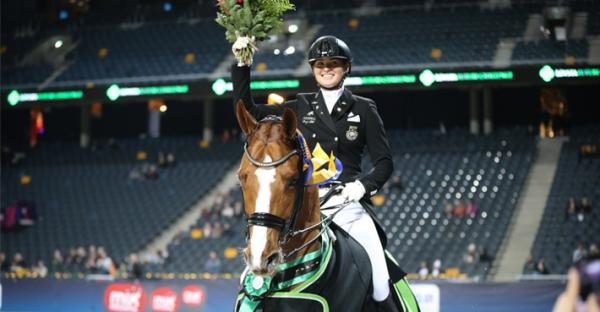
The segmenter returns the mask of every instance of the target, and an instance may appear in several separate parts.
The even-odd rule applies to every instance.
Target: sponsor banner
[[[190,307],[198,307],[202,305],[204,301],[205,297],[205,291],[200,287],[196,285],[188,285],[183,288],[181,296],[182,296],[182,302],[186,305]]]
[[[179,305],[178,296],[176,292],[170,288],[166,287],[161,287],[154,290],[151,296],[151,305],[152,311],[157,312],[174,312],[178,311]]]
[[[440,289],[438,285],[432,284],[411,284],[411,287],[422,311],[433,312],[440,312]]]
[[[107,286],[104,295],[104,307],[111,312],[140,312],[144,310],[144,306],[146,299],[144,290],[141,284],[123,283],[114,283]]]
[[[239,279],[215,280],[150,280],[137,283],[126,281],[112,283],[105,281],[89,281],[77,279],[58,280],[49,278],[45,279],[2,280],[2,311],[51,311],[72,312],[90,311],[135,312],[141,311],[212,312],[232,311],[239,288]],[[564,288],[564,283],[553,281],[519,282],[509,283],[456,283],[441,281],[409,281],[423,311],[432,312],[544,312],[551,311],[557,296]]]

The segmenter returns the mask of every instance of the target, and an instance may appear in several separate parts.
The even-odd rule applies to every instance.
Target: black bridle
[[[247,220],[248,226],[248,230],[251,225],[260,226],[264,226],[276,229],[280,231],[278,242],[280,246],[288,242],[293,237],[300,232],[293,232],[298,214],[303,202],[304,193],[305,189],[304,184],[304,179],[298,178],[295,186],[297,190],[291,217],[287,220],[270,213],[256,212],[248,216]],[[301,156],[301,148],[297,147],[279,159],[271,162],[262,162],[257,160],[251,156],[248,150],[246,141],[244,145],[244,153],[250,163],[259,168],[274,168],[288,161],[292,156],[297,155]],[[303,161],[298,161],[298,172],[302,174]],[[293,142],[297,142],[297,140],[292,140]]]

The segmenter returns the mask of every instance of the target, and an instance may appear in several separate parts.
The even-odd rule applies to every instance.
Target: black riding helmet
[[[308,61],[312,68],[315,61],[325,58],[332,58],[343,59],[349,64],[348,75],[350,72],[352,61],[352,57],[351,52],[345,42],[333,36],[322,36],[315,40],[310,47],[308,54]]]

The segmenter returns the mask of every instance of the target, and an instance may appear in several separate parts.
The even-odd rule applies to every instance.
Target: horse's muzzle
[[[262,257],[260,263],[252,263],[252,258],[244,252],[246,263],[252,272],[256,275],[267,275],[272,276],[275,274],[277,266],[283,262],[283,254],[280,250],[273,253],[267,257]]]

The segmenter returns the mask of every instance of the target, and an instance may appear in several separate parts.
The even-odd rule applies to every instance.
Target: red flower
[[[230,14],[226,7],[225,8],[224,0],[217,0],[217,3],[221,8],[224,14],[229,15],[231,15]],[[245,0],[236,0],[236,3],[241,6],[243,5],[244,1]]]
[[[230,15],[230,14],[226,7],[225,8],[224,0],[217,0],[218,4],[221,8],[224,14],[229,15]]]

